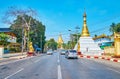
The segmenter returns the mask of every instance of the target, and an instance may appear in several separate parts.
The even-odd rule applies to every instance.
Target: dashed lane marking
[[[39,62],[40,60],[41,59],[37,60],[36,59],[35,63]]]
[[[22,71],[23,70],[25,69],[23,68],[21,68],[21,69],[14,73],[4,78],[4,79],[8,79],[13,76]]]
[[[106,68],[110,70],[111,70],[120,74],[120,71],[114,70],[116,69]]]
[[[58,79],[62,79],[62,75],[60,63],[60,57],[58,53],[58,62],[57,60],[58,64]]]
[[[58,64],[58,79],[62,79],[61,68],[60,64],[59,66]]]

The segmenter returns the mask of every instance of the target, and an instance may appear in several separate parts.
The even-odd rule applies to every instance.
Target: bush
[[[16,49],[14,48],[9,48],[10,52],[13,52],[11,53],[16,52]]]

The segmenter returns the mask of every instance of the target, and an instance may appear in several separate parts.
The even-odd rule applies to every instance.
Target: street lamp
[[[42,51],[42,34],[41,36],[41,53]]]
[[[71,43],[70,42],[72,41],[71,34],[71,30],[67,30],[70,32],[70,39],[69,46],[69,50],[71,47]]]
[[[80,28],[81,27],[77,26],[75,27],[76,31],[77,36],[76,34],[77,38],[77,43],[78,41],[78,31]]]

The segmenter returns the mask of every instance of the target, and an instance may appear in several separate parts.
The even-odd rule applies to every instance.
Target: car
[[[61,50],[60,54],[63,55],[65,55],[66,51],[67,50]]]
[[[47,53],[47,55],[52,55],[53,53],[53,51],[52,50],[48,50]]]
[[[77,53],[77,51],[75,50],[68,50],[67,52],[66,50],[65,57],[68,58],[76,58],[77,59],[78,58]]]

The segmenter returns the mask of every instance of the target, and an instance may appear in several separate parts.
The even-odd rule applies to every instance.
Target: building
[[[81,52],[81,54],[88,55],[102,55],[103,52],[100,47],[99,47],[97,43],[96,44],[92,38],[91,36],[90,38],[90,34],[87,26],[87,22],[86,17],[87,17],[86,12],[84,12],[83,17],[83,24],[81,36],[79,39],[77,44],[75,45],[74,49],[77,50]],[[78,46],[78,42],[80,45],[81,46]],[[80,47],[80,49],[78,50],[78,47]]]
[[[10,28],[0,28],[0,33],[4,33],[8,35],[8,42],[12,43],[16,43],[16,39],[17,39],[15,34],[11,32]]]
[[[94,43],[96,43],[101,47],[99,48],[104,49],[104,47],[108,46],[112,46],[113,44],[113,40],[112,42],[111,37],[104,34],[97,36],[92,39],[96,42]]]

